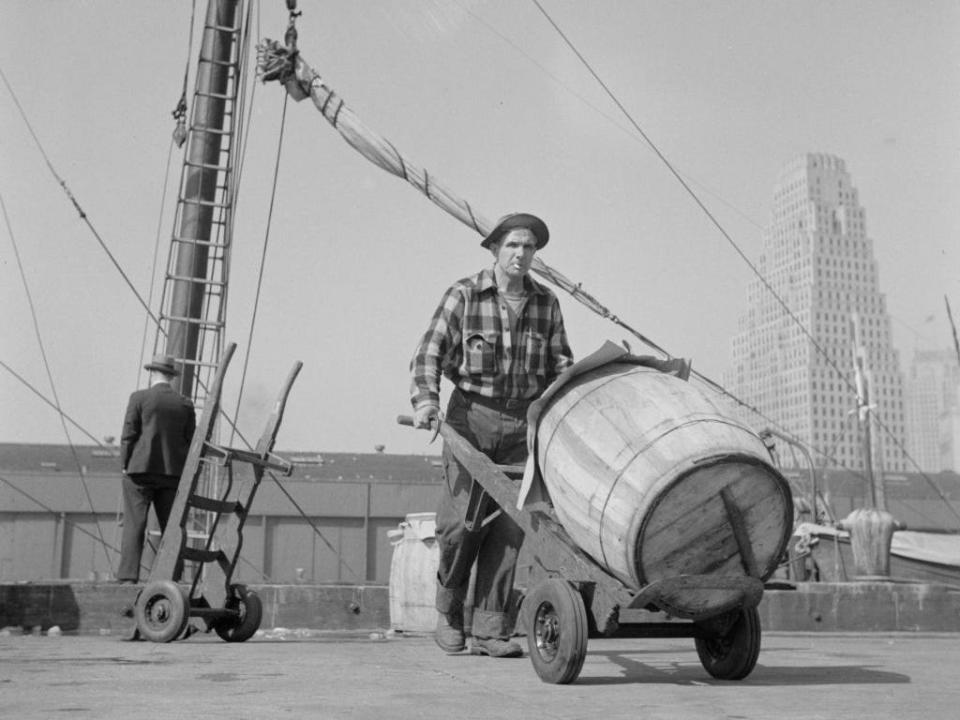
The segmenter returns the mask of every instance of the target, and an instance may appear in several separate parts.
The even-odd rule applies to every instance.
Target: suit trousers
[[[123,475],[122,486],[123,512],[123,527],[120,564],[117,573],[117,580],[138,581],[147,524],[149,508],[153,506],[161,531],[165,530],[176,495],[180,477],[172,476],[144,474]]]
[[[524,535],[520,527],[504,512],[488,524],[470,531],[464,523],[473,478],[445,446],[443,453],[445,487],[438,506],[436,532],[439,550],[438,584],[436,602],[437,611],[447,614],[458,612],[466,600],[472,566],[477,563],[473,607],[472,634],[480,638],[510,638],[513,628],[509,610],[517,559]],[[527,458],[526,419],[526,403],[506,405],[487,400],[481,401],[456,389],[452,394],[444,421],[497,464],[522,464]],[[497,507],[488,496],[486,509],[480,517],[488,515]]]

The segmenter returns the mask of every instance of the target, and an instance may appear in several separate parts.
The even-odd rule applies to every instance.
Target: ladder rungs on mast
[[[200,58],[199,62],[216,66],[232,68],[237,68],[239,65],[236,60],[229,60],[225,61],[221,60],[206,58]]]
[[[214,328],[220,328],[224,327],[225,323],[213,320],[205,320],[197,318],[191,318],[179,316],[168,316],[166,319],[170,322],[180,322],[203,327]],[[190,363],[186,360],[180,360],[180,362],[187,364],[202,364],[200,363]]]
[[[189,167],[198,168],[209,170],[217,170],[225,173],[231,170],[231,165],[224,165],[205,163],[201,163],[188,160],[184,160],[184,164]]]
[[[192,238],[180,237],[174,236],[172,240],[179,243],[199,246],[216,247],[218,248],[223,247],[227,247],[226,243],[219,242],[211,240],[203,240]],[[223,225],[224,223],[220,221],[215,221],[215,224]]]
[[[188,204],[224,209],[228,209],[232,206],[228,203],[220,203],[212,201],[200,200],[189,198],[181,198],[180,202]]]
[[[216,135],[227,136],[231,136],[232,132],[229,130],[208,127],[197,125],[191,127],[191,131],[197,132],[201,132]]]
[[[194,368],[204,368],[212,370],[218,368],[218,363],[215,361],[208,361],[184,359],[178,360],[184,365],[188,365]]]
[[[170,280],[202,284],[207,286],[220,287],[226,286],[226,282],[220,281],[210,280],[205,277],[201,277],[178,275],[169,274],[166,279]]]
[[[209,92],[198,92],[193,96],[196,98],[202,98],[218,100],[222,100],[231,105],[234,100],[234,94],[226,93],[228,94]],[[234,115],[234,110],[231,106],[223,109],[224,116],[228,117]]]
[[[239,33],[240,29],[239,27],[223,26],[217,25],[213,25],[205,24],[205,29],[210,30],[214,30],[220,32]]]
[[[196,373],[193,398],[198,413],[204,409],[208,383],[218,368],[221,340],[225,326],[232,223],[235,203],[231,187],[235,178],[233,157],[241,143],[239,94],[243,89],[243,73],[247,60],[239,41],[246,28],[238,12],[212,16],[204,23],[196,81],[192,93],[193,103],[188,121],[189,144],[182,160],[179,194],[175,214],[175,228],[171,234],[170,253],[164,281],[164,308],[160,315],[157,342],[162,342],[161,334],[181,333],[187,337],[177,347],[184,367]],[[194,516],[225,508],[212,499],[198,501],[209,509],[194,507]],[[201,554],[195,558],[207,562],[213,556]]]
[[[228,88],[226,93],[222,93],[211,90],[198,90],[194,91],[194,98],[210,98],[224,101],[224,115],[232,115],[234,111],[233,107],[237,100],[235,91],[230,92],[237,84],[236,78],[231,77],[227,79]]]

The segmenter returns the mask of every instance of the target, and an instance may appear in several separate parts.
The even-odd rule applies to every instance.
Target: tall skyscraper
[[[878,282],[878,271],[871,240],[867,235],[864,211],[843,160],[832,155],[807,153],[786,164],[775,184],[771,219],[763,238],[763,252],[756,265],[765,282],[755,278],[748,287],[748,303],[732,345],[732,367],[725,376],[725,385],[738,397],[758,409],[768,420],[754,416],[747,419],[758,428],[770,420],[806,443],[819,465],[865,469],[865,437],[858,416],[872,415],[869,447],[873,471],[903,471],[908,468],[903,454],[904,430],[903,384],[897,353],[892,346],[889,315]],[[866,413],[857,411],[865,405],[858,397],[858,376],[855,370],[856,347],[860,348],[862,375],[869,393]]]
[[[919,350],[914,353],[906,383],[908,446],[911,456],[923,472],[936,472],[959,469],[956,463],[959,449],[955,440],[958,412],[960,408],[960,367],[955,351],[951,349],[941,351]]]

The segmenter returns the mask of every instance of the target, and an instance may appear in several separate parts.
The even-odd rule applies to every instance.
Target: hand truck
[[[219,410],[224,375],[237,345],[230,343],[222,357],[211,387],[208,391],[201,419],[194,434],[171,513],[145,586],[138,595],[134,604],[135,638],[139,636],[155,642],[169,642],[184,635],[191,617],[200,618],[226,642],[242,642],[255,635],[262,618],[262,604],[258,595],[244,585],[232,582],[241,551],[244,525],[265,470],[276,471],[288,477],[292,471],[292,464],[271,454],[290,389],[303,364],[297,361],[288,375],[260,438],[253,451],[223,447],[211,441]],[[187,530],[195,511],[207,513],[208,527],[203,547],[193,547]],[[219,472],[223,481],[214,498],[200,494],[201,480],[207,472]],[[178,583],[186,561],[199,569],[187,584]],[[253,471],[233,473],[236,462],[249,464]]]

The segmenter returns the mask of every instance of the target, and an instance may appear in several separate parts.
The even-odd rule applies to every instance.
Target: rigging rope
[[[253,105],[256,94],[257,85],[255,81],[250,88],[250,107],[246,108],[246,92],[249,69],[249,63],[243,63],[241,69],[243,77],[241,86],[243,90],[238,99],[238,116],[245,119],[240,125],[241,129],[237,137],[238,145],[240,145],[239,158],[236,168],[235,174],[238,179],[234,192],[238,194],[240,186],[239,178],[243,176],[243,168],[246,158],[247,147],[246,138],[248,136],[253,114]],[[247,13],[241,45],[244,58],[249,55],[250,29],[252,22],[251,16],[253,8],[253,4],[247,6]],[[259,35],[260,20],[259,15],[260,7],[257,3],[257,31],[254,35]],[[231,205],[231,210],[235,212],[235,203]]]
[[[563,40],[660,160],[763,285],[767,289],[789,318],[801,331],[849,390],[856,392],[856,386],[840,368],[759,270],[746,255],[722,225],[652,140],[644,131],[609,87],[545,9],[538,0],[531,0]],[[874,420],[884,431],[905,457],[919,470],[919,466],[896,436],[879,418],[874,415]],[[727,396],[744,406],[749,408],[769,422],[773,421],[735,396],[728,391],[694,372],[699,377]],[[947,504],[956,517],[960,520],[960,515],[932,480],[921,471],[921,474]]]
[[[182,91],[180,99],[172,114],[176,124],[168,149],[156,231],[149,288],[147,298],[147,306],[152,305],[157,273],[159,248],[161,237],[163,219],[165,215],[166,201],[170,177],[170,170],[173,154],[174,145],[179,148],[186,141],[185,119],[188,110],[186,99],[188,88],[190,61],[192,51],[196,11],[196,0],[193,0],[192,4]],[[138,375],[142,370],[143,362],[147,344],[147,333],[150,327],[149,318],[145,317],[141,344],[141,352],[138,364]]]
[[[359,575],[347,562],[343,560],[340,554],[315,523],[292,496],[278,477],[271,471],[267,469],[266,473],[273,480],[295,508],[311,527],[313,531],[320,539],[338,558],[338,562],[357,579],[362,579]],[[0,366],[2,366],[43,401],[56,410],[73,425],[100,447],[109,447],[95,437],[63,411],[58,409],[55,404],[48,399],[25,379],[0,359]],[[239,430],[225,411],[221,409],[220,414],[230,424],[233,431],[241,440],[248,450],[254,450],[253,446]],[[60,513],[48,507],[16,486],[10,481],[0,477],[1,480],[45,509],[52,513],[59,515]],[[264,578],[270,580],[268,576],[260,569],[255,568],[252,564],[245,560],[250,567],[254,569]],[[76,527],[95,539],[99,539],[81,527]],[[109,548],[117,552],[115,547],[108,545]],[[69,521],[71,525],[77,525]]]
[[[280,139],[278,145],[273,185],[269,207],[267,225],[258,273],[258,279],[244,359],[233,418],[230,424],[232,428],[231,441],[236,432],[236,425],[242,401],[250,355],[256,316],[258,311],[269,234],[272,218],[280,151],[282,143],[286,106],[284,105],[282,116]],[[237,135],[238,148],[235,177],[235,182],[231,184],[230,190],[232,194],[229,204],[229,227],[232,235],[236,205],[247,147],[245,142],[252,118],[253,96],[256,90],[256,82],[252,86],[250,109],[246,110],[246,89],[248,74],[248,63],[242,63],[242,77],[239,81],[241,89],[238,99],[238,115],[241,119]],[[250,27],[253,7],[252,3],[247,6],[246,18],[243,24],[244,31],[240,43],[242,56],[247,57],[249,50]],[[232,247],[232,237],[228,246]],[[257,19],[259,29],[259,13]]]
[[[951,327],[952,335],[954,346],[957,356],[958,364],[960,364],[960,339],[958,339],[957,329],[953,317],[950,304],[947,296],[944,294],[944,299],[949,323]]]
[[[280,137],[278,144],[267,224],[258,274],[257,288],[235,409],[232,419],[221,405],[220,413],[231,428],[231,437],[238,436],[247,448],[252,450],[253,446],[238,429],[237,423],[251,351],[256,318],[258,312],[266,255],[268,248],[279,169],[280,155],[283,142],[287,105],[285,99],[282,112]],[[238,157],[234,174],[236,182],[232,185],[229,220],[232,230],[237,204],[237,200],[248,146],[246,142],[253,116],[253,101],[256,94],[256,82],[250,89],[250,106],[246,104],[246,92],[249,63],[241,63],[240,95],[237,104],[237,116],[242,119],[237,133]],[[310,526],[315,534],[338,559],[338,563],[357,579],[361,579],[357,572],[347,563],[315,523],[289,493],[280,479],[268,469],[266,474],[272,479],[302,517]],[[247,56],[249,50],[250,34],[254,4],[250,3],[247,8],[238,55]],[[256,34],[259,37],[260,19],[260,7],[257,3]],[[206,393],[207,389],[201,379],[197,378],[198,384]]]
[[[44,402],[58,412],[64,418],[68,421],[77,429],[89,438],[96,444],[102,447],[106,447],[100,440],[95,437],[85,429],[81,425],[55,404],[44,396],[43,394],[6,363],[0,359],[0,365],[36,395]]]
[[[266,225],[251,316],[245,353],[236,405],[236,412],[239,413],[252,345],[254,331],[261,295],[265,264],[269,241],[276,196],[277,185],[286,121],[286,117],[289,95],[284,95],[278,144],[277,149]]]
[[[162,224],[165,213],[166,200],[169,183],[170,168],[176,139],[172,137],[169,143],[163,184],[154,245],[153,257],[151,267],[151,277],[148,291],[147,302],[148,306],[152,303],[158,264],[158,258],[162,229]],[[138,366],[138,376],[142,372],[147,344],[147,334],[150,327],[150,317],[145,317],[141,342],[141,348]]]
[[[280,135],[278,140],[268,213],[258,273],[258,278],[243,365],[234,414],[231,419],[222,407],[220,413],[227,421],[231,429],[231,438],[237,435],[248,449],[254,448],[238,429],[237,422],[244,389],[260,300],[278,182],[280,163],[286,124],[288,102],[285,96],[281,114]],[[314,533],[337,558],[339,565],[346,569],[355,579],[363,579],[344,559],[316,524],[296,501],[278,477],[268,469],[265,473],[271,478],[301,516],[310,526]],[[255,82],[250,91],[250,108],[245,110],[246,93],[241,93],[238,105],[238,116],[245,119],[245,125],[241,122],[242,132],[237,136],[244,139],[235,175],[238,179],[234,192],[238,192],[247,148],[246,140],[253,114],[252,109],[256,88]],[[247,15],[244,24],[244,36],[241,44],[245,56],[249,45],[251,19],[253,3],[247,6]],[[257,37],[260,28],[259,5],[257,5]],[[236,202],[231,202],[231,222],[236,209]],[[243,73],[246,78],[248,64],[243,64]]]
[[[300,56],[274,41],[265,40],[257,47],[262,81],[280,80],[298,100],[310,96],[317,109],[351,146],[380,168],[408,182],[434,203],[472,229],[484,236],[495,226],[479,213],[469,202],[455,194],[434,176],[402,155],[389,140],[366,127],[345,103]],[[582,287],[548,265],[539,257],[534,257],[533,270],[550,282],[562,288],[580,302],[601,316],[617,324],[666,357],[672,357],[663,348],[621,320]]]
[[[112,559],[106,551],[107,546],[84,475],[81,463],[67,426],[43,340],[35,307],[13,230],[1,192],[0,194],[0,206],[13,248],[15,259],[25,291],[33,325],[47,377],[49,382],[63,431],[68,443],[81,481],[82,487],[95,521],[97,529],[104,546],[104,552],[108,567],[112,567]]]
[[[285,487],[283,483],[269,467],[265,472],[275,483],[280,490],[290,501],[301,516],[311,527],[314,532],[333,553],[337,556],[339,564],[348,570],[356,579],[361,579],[359,575],[342,557],[332,544],[324,535],[315,522],[310,518]],[[232,433],[238,437],[248,450],[253,450],[254,447],[239,429],[233,419],[221,408],[220,413],[224,420],[230,425]]]
[[[480,215],[469,202],[455,194],[434,176],[399,153],[392,143],[366,126],[334,91],[326,85],[319,74],[308,65],[301,55],[275,41],[266,39],[258,45],[258,60],[262,81],[279,81],[297,101],[309,97],[324,117],[340,134],[347,143],[380,168],[406,181],[442,209],[484,236],[494,225]],[[668,351],[620,319],[583,288],[581,283],[575,283],[535,255],[532,268],[537,274],[565,291],[596,314],[614,323],[666,358],[673,357]],[[737,398],[708,377],[694,371],[693,375],[710,387],[763,418],[760,410]]]
[[[162,336],[167,336],[157,316],[151,311],[148,303],[143,299],[113,255],[106,246],[103,240],[89,219],[86,213],[70,190],[66,183],[57,172],[32,126],[12,87],[0,68],[0,76],[3,80],[23,120],[35,143],[48,168],[92,233],[120,275],[145,311],[148,319],[152,322]],[[271,477],[292,502],[295,507],[311,526],[314,532],[332,552],[336,554],[341,565],[347,569],[350,573],[359,578],[357,574],[342,558],[316,525],[289,494],[280,481],[273,473],[268,473]],[[0,362],[5,368],[29,387],[43,399],[54,407],[58,413],[72,451],[79,467],[79,461],[76,457],[75,449],[70,439],[64,421],[68,420],[77,427],[81,428],[62,409],[59,405],[59,401],[55,404],[47,400],[34,389],[5,363]],[[249,450],[252,446],[237,429],[235,423],[222,406],[219,412],[232,428],[234,433],[237,433]],[[250,6],[248,6],[247,22],[244,23],[246,44],[249,42]],[[106,543],[98,522],[97,527],[101,537],[101,542],[105,549],[104,551],[107,556],[108,564],[110,560],[105,548],[115,549]],[[244,143],[243,150],[240,154],[240,161],[236,174],[239,176],[247,147]],[[252,107],[246,112],[240,111],[241,118],[245,115],[248,129],[252,114]],[[92,502],[84,479],[81,474],[81,481],[92,509]],[[205,383],[198,376],[197,383],[206,393],[207,389]],[[102,444],[85,431],[82,431],[99,444]],[[168,169],[166,175],[169,176],[169,154],[168,157]],[[251,337],[254,328],[251,323]],[[239,398],[236,411],[239,412]],[[231,203],[232,213],[235,204]],[[155,273],[156,257],[154,263],[154,275]],[[286,102],[283,109],[285,114],[286,108]],[[153,286],[151,282],[151,297]],[[193,31],[191,22],[191,36]],[[243,386],[241,381],[241,394]],[[245,366],[244,375],[246,371],[246,360]],[[164,191],[166,193],[166,184]]]
[[[604,81],[542,6],[538,0],[531,0],[547,20],[626,118],[691,198],[780,305],[789,317],[799,328],[843,380],[847,383],[849,388],[855,390],[855,386],[846,378],[840,369],[819,344],[787,304],[733,239],[711,211],[706,206],[668,159],[641,127]],[[725,389],[721,391],[733,398]]]
[[[50,507],[15,484],[7,478],[0,475],[0,481],[27,498],[41,508],[58,517],[66,515]],[[101,534],[99,538],[81,525],[65,518],[64,516],[64,522],[70,525],[84,534],[95,540],[98,540],[116,553],[120,552],[117,548],[106,544]]]
[[[338,95],[324,83],[321,76],[306,63],[298,51],[266,38],[258,47],[258,62],[262,81],[278,80],[297,101],[309,97],[324,117],[341,135],[347,143],[380,168],[406,181],[444,210],[479,233],[486,234],[492,226],[467,201],[452,193],[425,170],[403,157],[390,141],[367,128]],[[733,239],[637,123],[538,3],[538,7],[590,71],[639,133],[776,300],[817,351],[851,390],[856,389],[842,371],[743,252]],[[581,287],[581,283],[574,283],[536,257],[532,270],[559,287],[600,316],[618,325],[667,358],[672,357],[666,350],[621,320]],[[794,441],[806,445],[796,434],[768,416],[755,406],[739,398],[715,381],[696,371],[691,374],[714,391],[728,398],[780,430]],[[822,456],[822,450],[811,448]],[[940,493],[933,482],[926,479]]]
[[[152,320],[159,326],[159,321],[154,315],[104,242],[64,180],[59,176],[31,125],[13,89],[2,70],[0,68],[0,76],[3,80],[15,104],[48,168],[71,202],[108,257],[127,285]]]
[[[462,8],[477,21],[497,36],[581,102],[612,123],[632,140],[644,143],[643,132],[636,134],[617,122],[608,114],[589,101],[582,95],[574,91],[522,47],[505,35],[479,15],[468,8]],[[780,431],[789,436],[794,443],[801,442],[791,432],[756,408],[719,386],[714,384],[697,371],[693,369],[694,378],[704,382],[717,392],[723,394],[773,427],[777,427]],[[678,171],[688,182],[698,185],[705,192],[750,224],[762,231],[763,226],[705,185],[687,175]],[[818,448],[810,447],[813,452],[840,467],[846,467],[843,463],[833,456],[832,451],[825,451]],[[903,456],[922,474],[923,470],[901,445]],[[884,428],[889,436],[897,442],[891,431]],[[933,482],[927,479],[936,491],[941,492]],[[956,350],[960,360],[960,344]],[[858,471],[846,468],[852,472]],[[956,342],[956,332],[954,338]]]
[[[188,33],[187,58],[185,64],[182,93],[177,105],[171,113],[176,123],[172,138],[177,147],[182,147],[187,137],[185,125],[185,119],[188,113],[187,100],[190,60],[192,53],[193,36],[196,14],[196,0],[192,1],[190,28]]]

